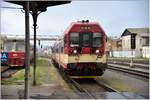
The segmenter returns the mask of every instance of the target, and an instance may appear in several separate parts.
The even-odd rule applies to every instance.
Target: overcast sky
[[[149,8],[149,0],[120,0],[110,1],[112,0],[104,1],[105,0],[99,1],[91,1],[87,0],[89,1],[73,1],[69,4],[61,5],[59,6],[49,7],[46,12],[41,13],[38,18],[38,25],[37,34],[40,34],[61,35],[64,30],[68,27],[71,22],[81,20],[86,20],[88,19],[90,21],[99,22],[100,24],[103,28],[108,36],[117,36],[119,37],[125,29],[126,28],[138,28],[149,27],[149,16],[148,12]],[[20,9],[10,9],[2,8],[1,11],[1,33],[4,34],[20,34],[24,35],[25,34],[24,29],[25,31],[24,24],[24,13],[22,13]],[[17,5],[4,2],[3,3],[2,1],[1,6],[10,7],[22,7]],[[30,15],[30,30],[31,34],[33,34],[32,23],[32,18]]]

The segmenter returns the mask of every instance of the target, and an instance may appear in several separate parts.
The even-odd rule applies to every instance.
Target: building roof
[[[149,35],[149,29],[147,28],[129,28],[125,29],[126,30],[122,33],[121,38],[123,36],[130,35],[132,33],[139,34],[137,35],[144,36],[142,35],[147,36]]]

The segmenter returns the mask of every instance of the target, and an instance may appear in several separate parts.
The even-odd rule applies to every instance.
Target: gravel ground
[[[106,83],[116,89],[122,92],[130,92],[142,94],[144,97],[149,98],[149,80],[143,80],[131,77],[125,74],[116,72],[116,71],[109,70],[107,69],[104,74],[100,79],[102,81]]]

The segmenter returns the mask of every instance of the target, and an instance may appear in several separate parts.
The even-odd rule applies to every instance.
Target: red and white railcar
[[[100,25],[96,22],[80,21],[82,22],[73,22],[65,31],[62,37],[56,41],[56,42],[52,48],[52,59],[54,63],[59,65],[59,68],[63,69],[64,71],[72,77],[75,78],[93,78],[97,76],[101,76],[104,72],[107,67],[107,63],[105,50],[106,44],[106,35],[104,31]]]
[[[25,64],[25,44],[24,40],[9,39],[11,40],[6,40],[4,43],[4,49],[1,53],[1,65],[4,66],[19,68],[24,68]],[[32,61],[33,57],[33,51],[31,47],[30,54],[30,61]]]

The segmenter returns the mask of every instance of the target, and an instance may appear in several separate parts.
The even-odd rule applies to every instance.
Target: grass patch
[[[129,91],[132,92],[136,91],[136,90],[124,83],[120,81],[118,81],[120,80],[114,77],[111,77],[108,79],[107,80],[102,78],[103,81],[114,88],[115,89],[121,92]]]
[[[42,57],[38,58],[37,62],[37,66],[40,66],[38,67],[43,66],[47,66],[47,59],[45,58],[40,58]]]
[[[1,79],[1,84],[10,85],[20,84],[24,84],[24,81],[25,69],[23,69],[21,70],[16,73],[10,78],[2,80]],[[37,61],[36,75],[37,85],[43,84],[42,83],[42,77],[45,73],[43,72],[46,71],[42,68],[44,65],[45,67],[48,62],[46,59],[42,58],[38,58]],[[30,68],[29,73],[30,71],[29,78],[30,76],[30,81],[32,84],[33,76],[33,68],[31,65]]]

